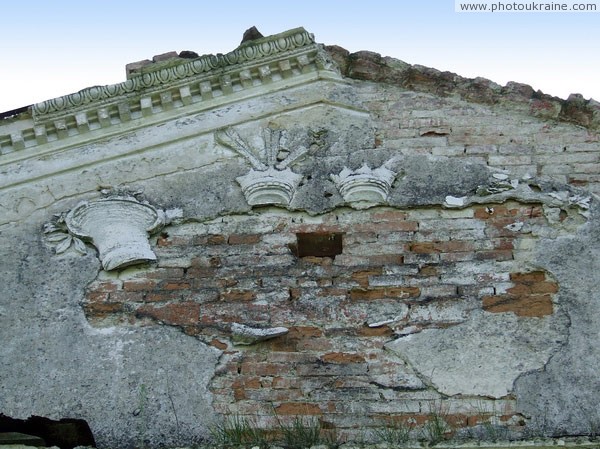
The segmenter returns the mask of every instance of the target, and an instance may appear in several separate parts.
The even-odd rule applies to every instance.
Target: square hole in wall
[[[337,255],[342,254],[343,247],[342,238],[343,233],[297,233],[297,247],[296,251],[298,257],[304,257],[308,256],[319,257],[331,257],[333,258]]]

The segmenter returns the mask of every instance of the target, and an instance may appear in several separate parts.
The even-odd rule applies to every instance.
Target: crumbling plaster
[[[385,205],[400,210],[467,210],[477,204],[501,204],[507,201],[545,205],[550,224],[533,230],[535,258],[514,262],[525,270],[546,269],[560,286],[551,317],[522,318],[509,313],[473,311],[468,322],[390,338],[386,348],[406,362],[413,385],[429,387],[443,397],[459,396],[516,397],[517,409],[545,433],[576,434],[590,431],[598,399],[596,280],[600,266],[598,242],[600,220],[595,199],[581,207],[574,198],[590,198],[586,191],[564,184],[561,171],[556,179],[530,172],[531,162],[502,164],[497,146],[513,144],[525,149],[562,139],[556,146],[580,145],[590,153],[598,150],[593,131],[598,119],[587,103],[577,125],[547,123],[548,116],[532,117],[526,108],[511,109],[513,104],[449,97],[446,91],[420,89],[426,84],[414,69],[398,66],[381,79],[365,68],[381,65],[371,54],[354,56],[332,52],[344,74],[367,80],[343,79],[332,71],[322,78],[304,78],[274,91],[262,86],[253,95],[239,96],[226,105],[217,100],[204,109],[166,112],[160,117],[126,123],[105,134],[95,129],[64,144],[54,142],[1,155],[0,282],[4,289],[0,299],[0,356],[0,412],[22,419],[34,413],[52,418],[76,417],[88,420],[100,447],[185,444],[208,437],[207,429],[215,415],[209,389],[223,352],[170,326],[123,325],[100,328],[90,326],[82,311],[85,287],[94,280],[112,276],[102,270],[94,248],[88,244],[84,256],[72,251],[57,255],[41,230],[54,214],[64,213],[83,201],[99,200],[104,189],[120,189],[139,194],[156,207],[181,210],[172,229],[230,215],[254,214],[236,180],[250,170],[248,162],[215,139],[215,131],[233,126],[239,134],[261,146],[258,131],[273,126],[299,135],[309,129],[325,129],[324,142],[291,167],[303,178],[286,209],[316,217],[347,205],[331,177],[346,168],[359,169],[365,162],[372,168],[384,166],[397,173]],[[478,186],[496,186],[498,172],[517,182],[507,190],[489,195],[477,193]],[[482,126],[491,143],[475,142],[467,132],[454,138],[459,127]],[[543,141],[516,134],[521,125],[546,133]],[[569,105],[564,105],[550,119],[564,118]],[[453,128],[449,111],[459,111]],[[495,96],[503,93],[488,85]],[[400,79],[400,85],[384,84]]]

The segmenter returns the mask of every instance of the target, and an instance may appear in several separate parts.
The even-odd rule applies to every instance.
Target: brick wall
[[[378,128],[378,142],[384,148],[390,148],[404,155],[428,155],[455,158],[481,163],[497,170],[503,170],[515,177],[536,177],[587,189],[600,194],[600,137],[597,130],[555,121],[542,120],[524,112],[507,108],[501,105],[495,106],[470,103],[454,98],[446,98],[388,87],[365,85],[359,92],[363,100],[376,119]]]
[[[122,323],[146,326],[159,324],[175,326],[222,351],[220,366],[211,382],[214,407],[220,413],[247,416],[265,426],[273,425],[277,417],[312,416],[351,439],[371,428],[399,421],[423,424],[432,408],[442,406],[455,427],[471,426],[482,419],[481,409],[494,410],[500,421],[515,427],[524,423],[514,409],[514,397],[494,400],[482,397],[444,398],[399,357],[386,350],[386,342],[429,328],[447,328],[463,322],[476,310],[492,313],[511,313],[523,319],[534,320],[554,313],[554,303],[559,287],[547,272],[527,266],[537,238],[532,229],[548,226],[541,206],[515,203],[482,205],[457,211],[434,208],[399,210],[379,207],[363,211],[344,209],[318,216],[264,209],[254,215],[222,217],[213,221],[168,227],[154,242],[159,263],[155,266],[128,269],[116,274],[104,273],[87,288],[84,307],[88,320],[98,327]],[[342,253],[331,257],[297,256],[298,233],[342,234]],[[231,323],[260,327],[286,326],[289,334],[250,346],[235,346],[231,339]]]

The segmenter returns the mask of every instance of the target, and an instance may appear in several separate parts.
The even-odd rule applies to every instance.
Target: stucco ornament
[[[84,241],[90,241],[98,250],[103,269],[108,271],[132,265],[156,260],[156,256],[149,244],[148,235],[160,229],[165,223],[165,216],[163,212],[146,203],[142,203],[133,198],[127,197],[112,197],[104,199],[81,203],[69,212],[64,219],[69,232],[75,237]]]
[[[215,132],[215,138],[218,143],[233,150],[243,157],[252,165],[252,169],[246,175],[235,178],[241,187],[249,205],[289,205],[298,186],[302,180],[303,176],[292,171],[289,166],[307,154],[311,148],[299,144],[291,148],[286,148],[282,141],[285,131],[277,128],[269,127],[263,129],[262,138],[264,144],[262,149],[255,148],[240,136],[236,130],[230,127]],[[320,132],[312,133],[318,136]]]
[[[376,169],[371,169],[366,163],[357,170],[351,170],[346,167],[337,175],[331,175],[331,177],[346,202],[356,209],[364,209],[387,202],[388,197],[391,186],[397,174],[390,170],[384,165]]]

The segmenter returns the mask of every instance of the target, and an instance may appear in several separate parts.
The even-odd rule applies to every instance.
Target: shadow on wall
[[[28,435],[36,436],[42,438],[47,446],[57,446],[62,449],[72,449],[78,446],[96,446],[94,438],[89,426],[85,420],[79,419],[62,419],[57,421],[42,417],[36,416],[32,416],[25,420],[16,419],[0,414],[0,432],[16,432]]]

